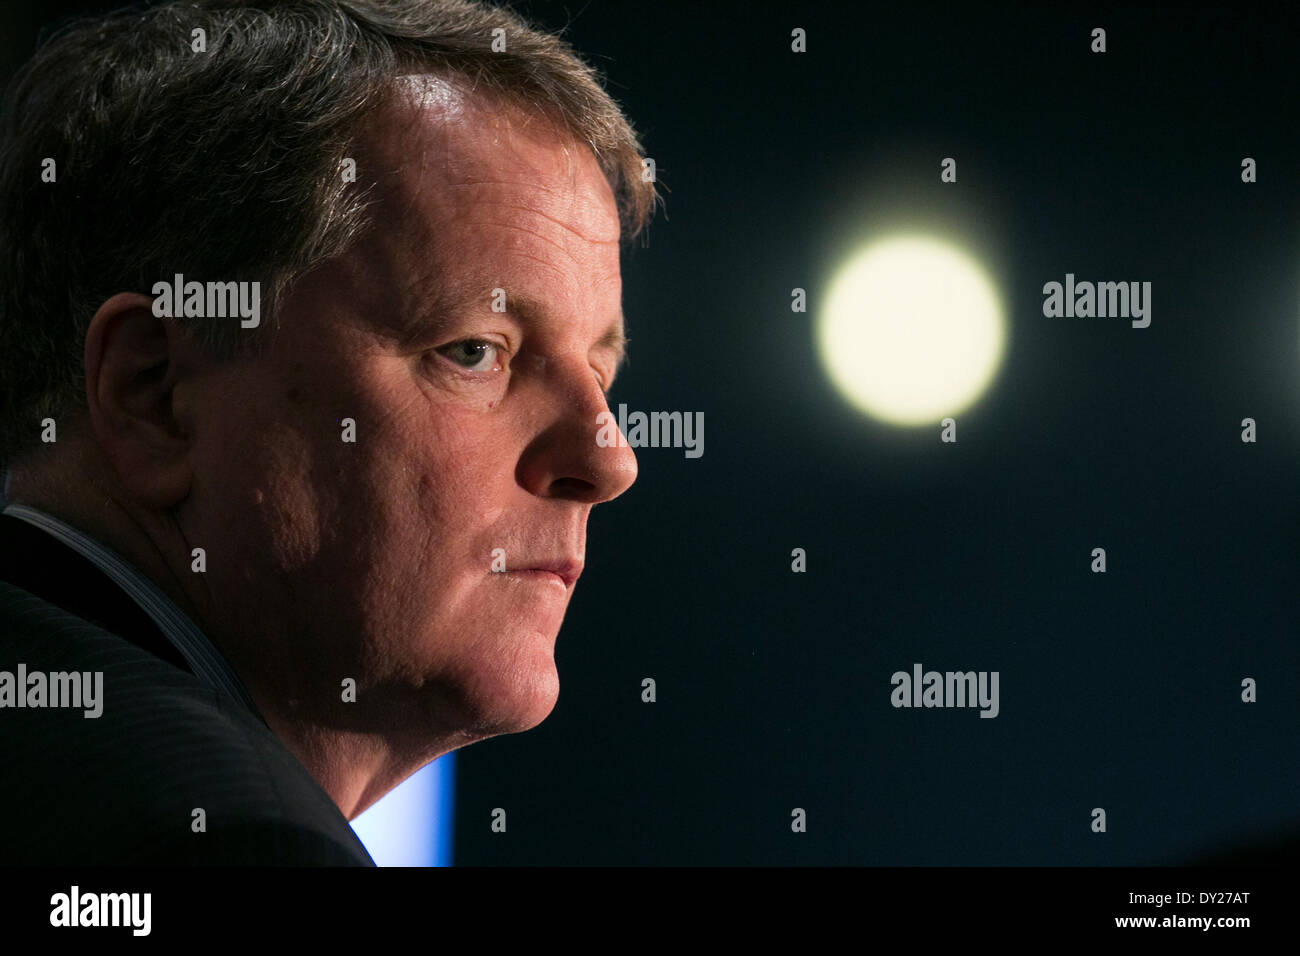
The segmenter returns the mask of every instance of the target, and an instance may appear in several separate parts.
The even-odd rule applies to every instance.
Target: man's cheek
[[[292,457],[277,456],[253,492],[254,499],[259,505],[260,524],[268,534],[268,550],[274,557],[277,568],[282,571],[291,571],[314,562],[322,547],[328,514],[333,511],[326,489],[319,488],[312,475],[295,464]]]
[[[443,408],[440,415],[413,428],[403,438],[403,459],[410,469],[419,473],[422,492],[429,492],[446,501],[468,503],[479,497],[487,497],[499,493],[500,477],[512,473],[514,464],[504,430],[500,425],[479,415]]]

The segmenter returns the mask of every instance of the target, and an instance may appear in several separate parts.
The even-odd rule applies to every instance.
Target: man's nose
[[[584,366],[582,371],[565,375],[563,382],[552,382],[553,396],[549,403],[550,423],[527,447],[519,465],[519,481],[529,491],[541,497],[567,498],[590,504],[611,500],[626,491],[637,478],[637,460],[618,427],[617,417],[610,410],[606,396],[590,370]]]

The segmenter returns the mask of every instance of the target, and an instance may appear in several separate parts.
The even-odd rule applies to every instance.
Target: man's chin
[[[545,720],[555,707],[559,693],[559,677],[553,661],[549,658],[524,668],[518,667],[473,681],[456,695],[454,705],[460,713],[456,722],[469,735],[479,739],[506,734],[518,733],[534,728]]]

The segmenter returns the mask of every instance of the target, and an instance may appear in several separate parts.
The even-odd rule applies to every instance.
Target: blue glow
[[[416,773],[386,795],[351,822],[353,829],[378,866],[419,867],[452,865],[452,826],[454,806],[454,752],[445,755]]]

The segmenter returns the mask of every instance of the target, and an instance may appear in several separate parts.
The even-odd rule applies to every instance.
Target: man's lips
[[[574,559],[563,558],[559,559],[526,562],[522,562],[519,566],[504,573],[528,576],[544,576],[555,579],[566,589],[571,588],[579,578],[583,570],[583,562]]]

